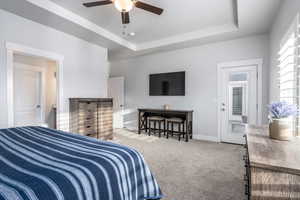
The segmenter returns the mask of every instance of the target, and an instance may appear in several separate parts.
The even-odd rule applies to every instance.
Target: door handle
[[[225,108],[222,108],[221,111],[225,111]]]
[[[37,105],[36,108],[41,108],[41,105]]]

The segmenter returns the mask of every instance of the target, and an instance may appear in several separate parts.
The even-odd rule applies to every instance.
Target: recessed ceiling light
[[[134,32],[129,33],[130,36],[135,36],[137,34]]]

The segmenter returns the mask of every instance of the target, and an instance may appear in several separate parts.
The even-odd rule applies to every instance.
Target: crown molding
[[[227,24],[225,25],[212,27],[205,29],[200,30],[179,35],[169,37],[164,39],[148,42],[142,43],[136,46],[138,52],[139,51],[155,48],[159,47],[166,46],[183,42],[187,42],[193,40],[195,40],[212,36],[214,36],[227,33],[234,32],[238,31],[240,29],[234,24]]]
[[[30,3],[46,10],[52,13],[70,21],[74,23],[107,39],[116,43],[133,51],[141,51],[156,48],[189,41],[195,40],[226,33],[235,32],[239,30],[238,19],[237,6],[234,6],[233,10],[234,18],[234,22],[231,24],[224,24],[226,25],[212,27],[196,31],[170,37],[158,40],[137,44],[129,41],[117,35],[82,17],[64,8],[49,0],[24,0]],[[237,3],[237,0],[232,1]]]
[[[100,35],[105,38],[130,49],[134,51],[136,50],[136,45],[120,37],[113,33],[82,17],[60,6],[55,3],[48,0],[25,0],[30,3],[44,9],[59,16],[68,20],[85,28]]]

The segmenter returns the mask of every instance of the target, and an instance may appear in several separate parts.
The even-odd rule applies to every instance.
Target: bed
[[[134,200],[157,199],[162,198],[162,192],[157,182],[148,167],[142,155],[134,149],[121,145],[69,133],[41,127],[19,127],[21,128],[0,129],[0,200],[106,200]]]

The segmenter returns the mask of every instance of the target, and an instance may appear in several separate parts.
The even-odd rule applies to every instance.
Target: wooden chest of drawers
[[[112,109],[113,107],[113,103],[112,99],[104,98],[70,98],[70,130],[71,132],[93,137],[105,140],[113,139],[113,113]]]
[[[247,196],[248,194],[248,199],[253,200],[287,200],[300,199],[300,139],[296,138],[292,141],[283,141],[273,140],[269,138],[269,134],[268,127],[261,127],[249,126],[246,131],[248,135],[245,135],[246,141],[246,154],[244,157],[246,170],[245,177],[246,184],[245,187]]]

